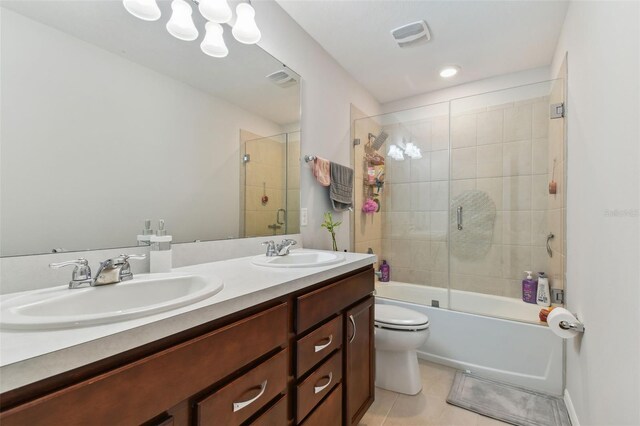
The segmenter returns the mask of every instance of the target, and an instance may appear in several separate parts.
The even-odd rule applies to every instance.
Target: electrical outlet
[[[301,208],[300,211],[300,226],[307,226],[308,224],[308,209],[306,208]]]

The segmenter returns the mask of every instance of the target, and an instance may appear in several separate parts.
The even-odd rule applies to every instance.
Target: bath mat
[[[459,371],[456,375],[448,397],[447,402],[465,409],[505,422],[520,426],[567,426],[571,425],[564,401],[560,398],[478,377],[468,373]]]

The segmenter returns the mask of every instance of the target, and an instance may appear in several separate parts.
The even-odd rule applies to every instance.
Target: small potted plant
[[[334,222],[332,216],[332,212],[326,212],[324,215],[324,222],[320,226],[327,229],[330,233],[332,238],[333,250],[338,251],[335,235],[336,229],[340,226],[342,222]]]

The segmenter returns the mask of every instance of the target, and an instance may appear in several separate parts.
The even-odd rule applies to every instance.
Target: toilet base
[[[395,392],[411,395],[419,393],[422,389],[422,382],[418,362],[416,350],[398,351],[391,351],[376,349],[376,375],[375,386]]]

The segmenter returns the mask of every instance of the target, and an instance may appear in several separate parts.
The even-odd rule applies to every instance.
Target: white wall
[[[263,37],[259,45],[302,76],[302,84],[301,157],[307,154],[321,156],[344,165],[350,165],[350,106],[351,102],[369,115],[379,114],[379,106],[376,100],[357,82],[273,0],[253,2],[256,12],[256,20],[261,29]],[[319,225],[323,220],[323,212],[331,210],[327,189],[318,185],[303,160],[301,170],[301,208],[308,208],[309,221],[307,227],[300,227],[306,246],[313,248],[331,249],[331,241],[329,233]],[[337,236],[338,246],[340,250],[349,248],[349,233],[350,221],[347,213],[334,214],[334,219],[343,220]]]
[[[584,336],[567,342],[566,371],[566,387],[581,425],[640,425],[640,228],[639,224],[640,190],[640,56],[640,2],[597,2],[575,1],[570,4],[552,68],[552,76],[557,73],[566,52],[568,56],[568,93],[567,135],[568,139],[567,240],[567,307],[577,314],[587,327]]]
[[[442,102],[446,102],[450,100],[519,86],[549,80],[549,67],[542,67],[523,71],[496,76],[485,79],[463,84],[432,92],[425,93],[395,101],[385,103],[381,106],[383,113],[394,112]],[[522,91],[522,97],[525,99],[537,96],[543,96],[537,91],[530,93]],[[509,102],[513,102],[513,94],[509,93],[510,97]],[[458,105],[462,105],[462,101],[458,101]]]
[[[177,242],[237,237],[239,226],[239,128],[263,135],[280,134],[280,126],[220,99],[11,11],[3,9],[1,17],[2,35],[2,223],[2,255],[49,251],[56,246],[71,249],[133,245],[145,218],[164,218]]]

